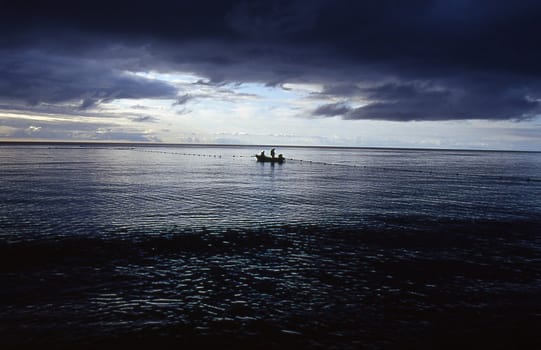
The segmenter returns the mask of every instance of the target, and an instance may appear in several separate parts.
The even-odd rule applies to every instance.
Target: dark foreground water
[[[515,349],[541,348],[541,153],[285,148],[278,150],[291,159],[282,165],[258,164],[250,155],[261,150],[256,147],[150,147],[55,145],[2,145],[0,149],[0,348],[36,348],[47,345],[57,348],[117,348],[125,346],[199,348],[204,346],[256,349],[292,348],[351,349],[456,349],[460,348]]]

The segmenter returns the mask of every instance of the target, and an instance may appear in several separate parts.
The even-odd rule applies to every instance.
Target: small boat
[[[257,155],[256,153],[255,157],[256,157],[258,162],[263,162],[278,163],[282,163],[286,160],[285,159],[284,157],[280,155],[279,157],[270,157],[262,155]]]

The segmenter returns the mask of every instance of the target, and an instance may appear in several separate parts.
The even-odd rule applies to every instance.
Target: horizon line
[[[12,144],[43,145],[88,145],[119,146],[144,147],[146,146],[163,147],[241,147],[245,148],[252,147],[260,147],[275,148],[279,147],[288,148],[312,148],[335,149],[365,149],[388,150],[401,150],[424,151],[458,151],[481,152],[514,152],[537,153],[541,153],[541,150],[515,150],[493,149],[457,148],[442,148],[404,147],[382,146],[348,146],[326,145],[291,145],[269,144],[246,144],[200,143],[178,143],[156,142],[113,141],[100,141],[88,140],[84,141],[66,140],[0,140],[0,146]]]

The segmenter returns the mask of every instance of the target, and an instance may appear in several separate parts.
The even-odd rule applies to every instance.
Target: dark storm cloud
[[[316,97],[344,101],[338,104],[324,105],[313,111],[316,116],[341,116],[348,119],[416,120],[483,119],[529,119],[539,112],[541,69],[541,49],[535,37],[541,30],[541,2],[530,0],[515,2],[496,0],[333,1],[329,0],[263,1],[216,1],[201,0],[194,2],[156,0],[151,2],[97,1],[88,2],[48,1],[2,2],[0,6],[1,53],[0,84],[0,99],[22,101],[29,104],[79,101],[78,107],[83,110],[116,98],[169,97],[176,94],[175,88],[166,84],[130,75],[125,71],[180,71],[194,73],[207,79],[206,83],[217,85],[232,82],[257,82],[270,86],[280,86],[288,82],[317,83],[325,85],[324,91]],[[362,108],[346,107],[359,99],[367,102]]]
[[[43,103],[53,104],[72,103],[79,103],[78,109],[84,110],[94,107],[100,103],[125,98],[175,98],[177,89],[172,86],[162,82],[147,79],[125,73],[108,66],[104,62],[82,57],[70,57],[49,55],[33,51],[13,51],[4,53],[0,58],[0,100],[16,103],[22,103],[33,106]]]
[[[472,82],[467,90],[447,84],[443,87],[430,84],[399,84],[393,83],[362,89],[358,93],[371,101],[362,107],[352,108],[343,103],[325,104],[315,109],[312,114],[316,116],[332,117],[340,115],[345,119],[365,119],[399,121],[428,120],[434,121],[441,120],[466,119],[490,119],[497,120],[512,119],[519,120],[531,118],[541,113],[541,103],[528,97],[528,90],[522,89],[518,90],[501,88],[498,84],[474,86]]]

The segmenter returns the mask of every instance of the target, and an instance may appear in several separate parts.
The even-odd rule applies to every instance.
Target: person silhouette
[[[271,149],[270,153],[272,158],[275,158],[275,149],[273,149],[275,148]]]

